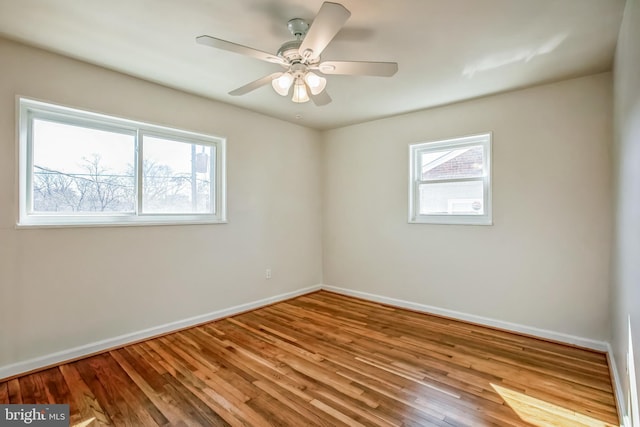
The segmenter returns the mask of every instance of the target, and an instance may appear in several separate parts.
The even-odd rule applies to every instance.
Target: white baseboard
[[[143,330],[114,337],[34,358],[4,366],[0,366],[0,380],[33,371],[107,350],[117,348],[132,343],[137,342],[204,323],[220,319],[306,294],[321,290],[321,284],[302,289],[216,311],[165,324]]]
[[[626,416],[626,403],[624,400],[624,394],[622,390],[622,384],[611,345],[607,342],[607,356],[609,364],[610,374],[612,379],[620,423],[620,427],[632,427]]]
[[[494,319],[417,303],[373,294],[354,290],[325,285],[322,285],[322,289],[341,294],[390,305],[395,307],[404,308],[426,313],[433,314],[506,330],[564,343],[595,350],[602,352],[607,352],[609,347],[607,342],[590,339],[553,331],[542,329]]]

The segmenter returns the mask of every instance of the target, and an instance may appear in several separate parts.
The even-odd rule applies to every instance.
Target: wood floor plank
[[[160,375],[154,375],[157,366],[154,360],[149,353],[144,353],[141,345],[124,348],[122,352],[131,356],[132,365],[140,375],[144,376],[145,381],[152,386],[171,407],[184,414],[182,419],[190,421],[190,424],[197,425],[228,426],[229,424],[221,417],[205,402],[201,400],[187,389],[175,378],[167,373]]]
[[[605,354],[438,316],[433,316],[322,291],[122,348],[0,383],[0,403],[70,403],[72,425],[201,426],[369,426],[390,427],[411,426],[470,427],[538,425],[608,427],[619,425],[607,359]]]
[[[55,404],[61,401],[64,402],[70,401],[71,397],[70,391],[59,369],[55,368],[49,369],[40,372],[45,388],[45,392],[47,397],[47,403]]]
[[[90,388],[81,377],[77,369],[77,365],[72,363],[61,365],[59,369],[70,391],[71,397],[70,401],[59,400],[57,403],[69,403],[74,410],[71,411],[70,417],[73,425],[93,420],[91,425],[112,425],[111,421],[97,400]]]
[[[22,394],[19,381],[18,379],[12,379],[7,382],[7,386],[9,399],[9,404],[22,404],[23,402],[22,398]]]
[[[3,382],[5,383],[0,383],[0,404],[10,404],[9,397],[8,382]]]
[[[197,376],[195,372],[190,370],[185,362],[176,357],[171,353],[171,349],[165,348],[156,340],[151,340],[142,345],[155,351],[164,361],[159,362],[166,367],[171,367],[168,370],[175,378],[185,385],[187,389],[204,401],[231,425],[264,425],[264,420],[250,408],[246,407],[246,398],[237,392],[232,385],[226,384],[224,388],[218,387],[223,383],[219,382],[215,383]]]
[[[131,364],[132,359],[127,356],[128,353],[124,350],[120,349],[109,353],[131,379],[142,391],[162,414],[169,423],[176,424],[187,418],[187,415],[179,410],[180,408],[175,406],[163,399],[166,394],[162,392],[160,387],[154,388],[146,382],[141,373],[135,368]],[[138,363],[137,365],[140,370],[144,370]]]
[[[20,388],[22,395],[23,404],[45,404],[49,403],[41,372],[19,378]]]
[[[89,388],[96,399],[99,405],[103,409],[106,416],[114,425],[121,425],[132,424],[140,421],[133,415],[127,417],[129,411],[122,403],[122,397],[118,394],[116,389],[107,381],[105,386],[99,379],[99,375],[104,377],[96,363],[96,356],[90,358],[80,360],[73,364],[82,380]]]

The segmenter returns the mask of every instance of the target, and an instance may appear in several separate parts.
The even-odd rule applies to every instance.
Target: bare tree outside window
[[[133,182],[134,176],[118,174],[102,166],[100,155],[94,154],[91,159],[83,158],[83,163],[79,166],[85,170],[81,173],[65,173],[34,164],[33,183],[33,209],[37,212],[130,212],[134,210],[135,200],[135,187]]]

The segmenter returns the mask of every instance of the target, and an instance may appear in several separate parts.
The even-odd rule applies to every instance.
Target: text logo
[[[0,427],[28,426],[49,427],[69,427],[69,404],[53,404],[49,405],[43,404],[8,404],[6,405],[0,405]]]

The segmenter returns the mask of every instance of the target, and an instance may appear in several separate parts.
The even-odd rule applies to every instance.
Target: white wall
[[[70,348],[321,283],[321,214],[320,137],[318,132],[143,81],[77,61],[0,39],[0,366]],[[15,95],[21,95],[88,110],[226,137],[228,152],[228,224],[142,227],[39,229],[16,229],[16,138]],[[273,278],[268,281],[263,278],[266,266],[273,268]]]
[[[622,379],[625,403],[628,397],[630,382],[626,374],[628,343],[628,325],[630,321],[633,338],[636,372],[640,367],[640,46],[640,0],[627,0],[614,65],[614,99],[615,153],[614,158],[616,206],[616,225],[613,252],[614,256],[613,273],[612,311],[613,323],[612,344],[619,374]],[[632,379],[640,388],[640,382],[637,377]]]
[[[609,257],[612,214],[610,167],[612,82],[610,72],[337,129],[324,133],[324,280],[326,284],[601,341],[609,339]],[[493,131],[493,226],[466,226],[407,224],[408,144],[480,133]]]

